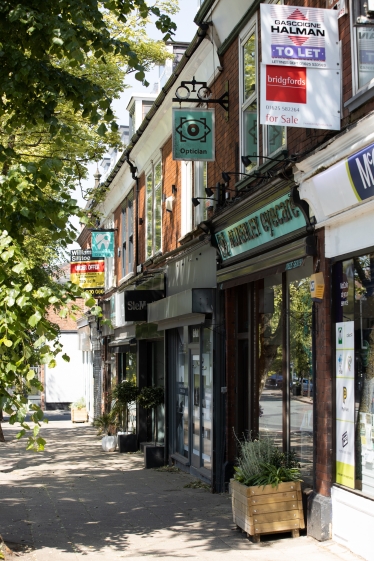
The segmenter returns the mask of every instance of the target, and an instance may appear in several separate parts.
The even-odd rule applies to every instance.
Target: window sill
[[[130,272],[124,277],[119,280],[118,285],[119,286],[123,284],[125,282],[131,278],[135,276],[135,274],[134,272]]]
[[[365,103],[373,97],[374,97],[374,82],[372,81],[355,95],[348,100],[344,103],[344,107],[348,108],[349,112],[352,112]]]
[[[188,466],[190,466],[190,463],[188,459],[176,452],[172,454],[171,453],[171,458],[176,461],[183,465]]]

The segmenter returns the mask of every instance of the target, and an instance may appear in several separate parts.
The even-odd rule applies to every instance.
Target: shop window
[[[134,214],[133,203],[133,193],[131,193],[122,204],[122,278],[133,271],[134,250],[133,243],[133,238],[134,234],[133,229],[134,225],[133,218]]]
[[[146,178],[146,258],[148,259],[161,250],[162,220],[162,169],[161,162],[159,162],[154,165],[152,163],[152,169]]]
[[[334,275],[336,322],[335,329],[336,339],[335,343],[336,353],[336,482],[359,491],[368,496],[374,497],[374,252],[340,262],[335,266]]]
[[[242,132],[241,155],[258,155],[258,109],[257,96],[258,92],[257,79],[257,30],[256,26],[253,22],[247,33],[243,35],[240,44],[241,88],[241,109],[242,117],[241,122]],[[254,163],[246,168],[246,172],[256,165]]]

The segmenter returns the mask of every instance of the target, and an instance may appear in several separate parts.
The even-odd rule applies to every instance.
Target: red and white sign
[[[260,123],[264,125],[271,125],[336,130],[340,130],[340,71],[297,67],[268,65],[262,64],[261,69],[260,108]]]
[[[306,104],[307,100],[306,73],[306,68],[271,66],[266,66],[266,100],[270,101],[289,102]]]
[[[299,66],[311,68],[317,68],[334,69],[339,68],[340,61],[338,44],[339,40],[337,11],[324,9],[264,3],[260,5],[261,17],[262,63],[267,64],[285,66]]]

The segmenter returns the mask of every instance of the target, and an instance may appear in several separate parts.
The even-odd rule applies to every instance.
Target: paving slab
[[[260,544],[254,544],[236,528],[232,521],[230,497],[226,494],[212,494],[205,489],[185,488],[194,478],[182,472],[172,472],[144,469],[143,455],[139,454],[104,453],[93,428],[87,424],[73,424],[65,414],[50,415],[50,422],[42,428],[41,434],[47,441],[46,451],[38,454],[25,451],[25,441],[16,441],[17,429],[4,422],[3,428],[7,442],[0,445],[0,534],[21,561],[76,561],[83,558],[87,561],[138,560],[143,557],[154,559],[179,558],[183,560],[226,561],[229,554],[231,561],[316,561],[359,561],[359,557],[332,541],[320,543],[305,535],[293,540],[288,534],[266,537]]]

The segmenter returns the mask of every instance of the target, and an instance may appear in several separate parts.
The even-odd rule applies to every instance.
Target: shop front
[[[330,345],[332,390],[330,412],[333,435],[330,465],[324,468],[331,473],[332,537],[366,559],[373,559],[369,536],[374,523],[374,325],[374,231],[372,226],[374,206],[373,195],[373,144],[368,143],[362,147],[366,132],[361,128],[363,138],[359,140],[360,150],[352,152],[347,138],[345,151],[333,154],[339,161],[324,171],[301,183],[300,194],[313,206],[318,223],[325,228],[325,251],[331,272],[331,341]]]
[[[223,347],[223,330],[220,321],[220,307],[217,303],[216,278],[216,249],[205,241],[172,261],[167,266],[166,298],[148,306],[148,321],[157,324],[158,330],[164,332],[167,350],[167,376],[166,393],[167,415],[167,457],[177,466],[212,484],[215,488],[222,487],[222,444],[221,369],[223,361],[219,360]]]
[[[313,488],[313,428],[314,396],[313,307],[310,291],[310,277],[314,271],[313,257],[316,252],[315,239],[302,211],[296,206],[288,186],[284,186],[282,190],[278,189],[247,200],[233,212],[215,221],[215,234],[222,261],[217,277],[218,287],[224,292],[226,305],[227,385],[227,458],[233,464],[237,455],[236,440],[246,436],[271,438],[285,452],[294,451],[300,463],[304,487]]]

